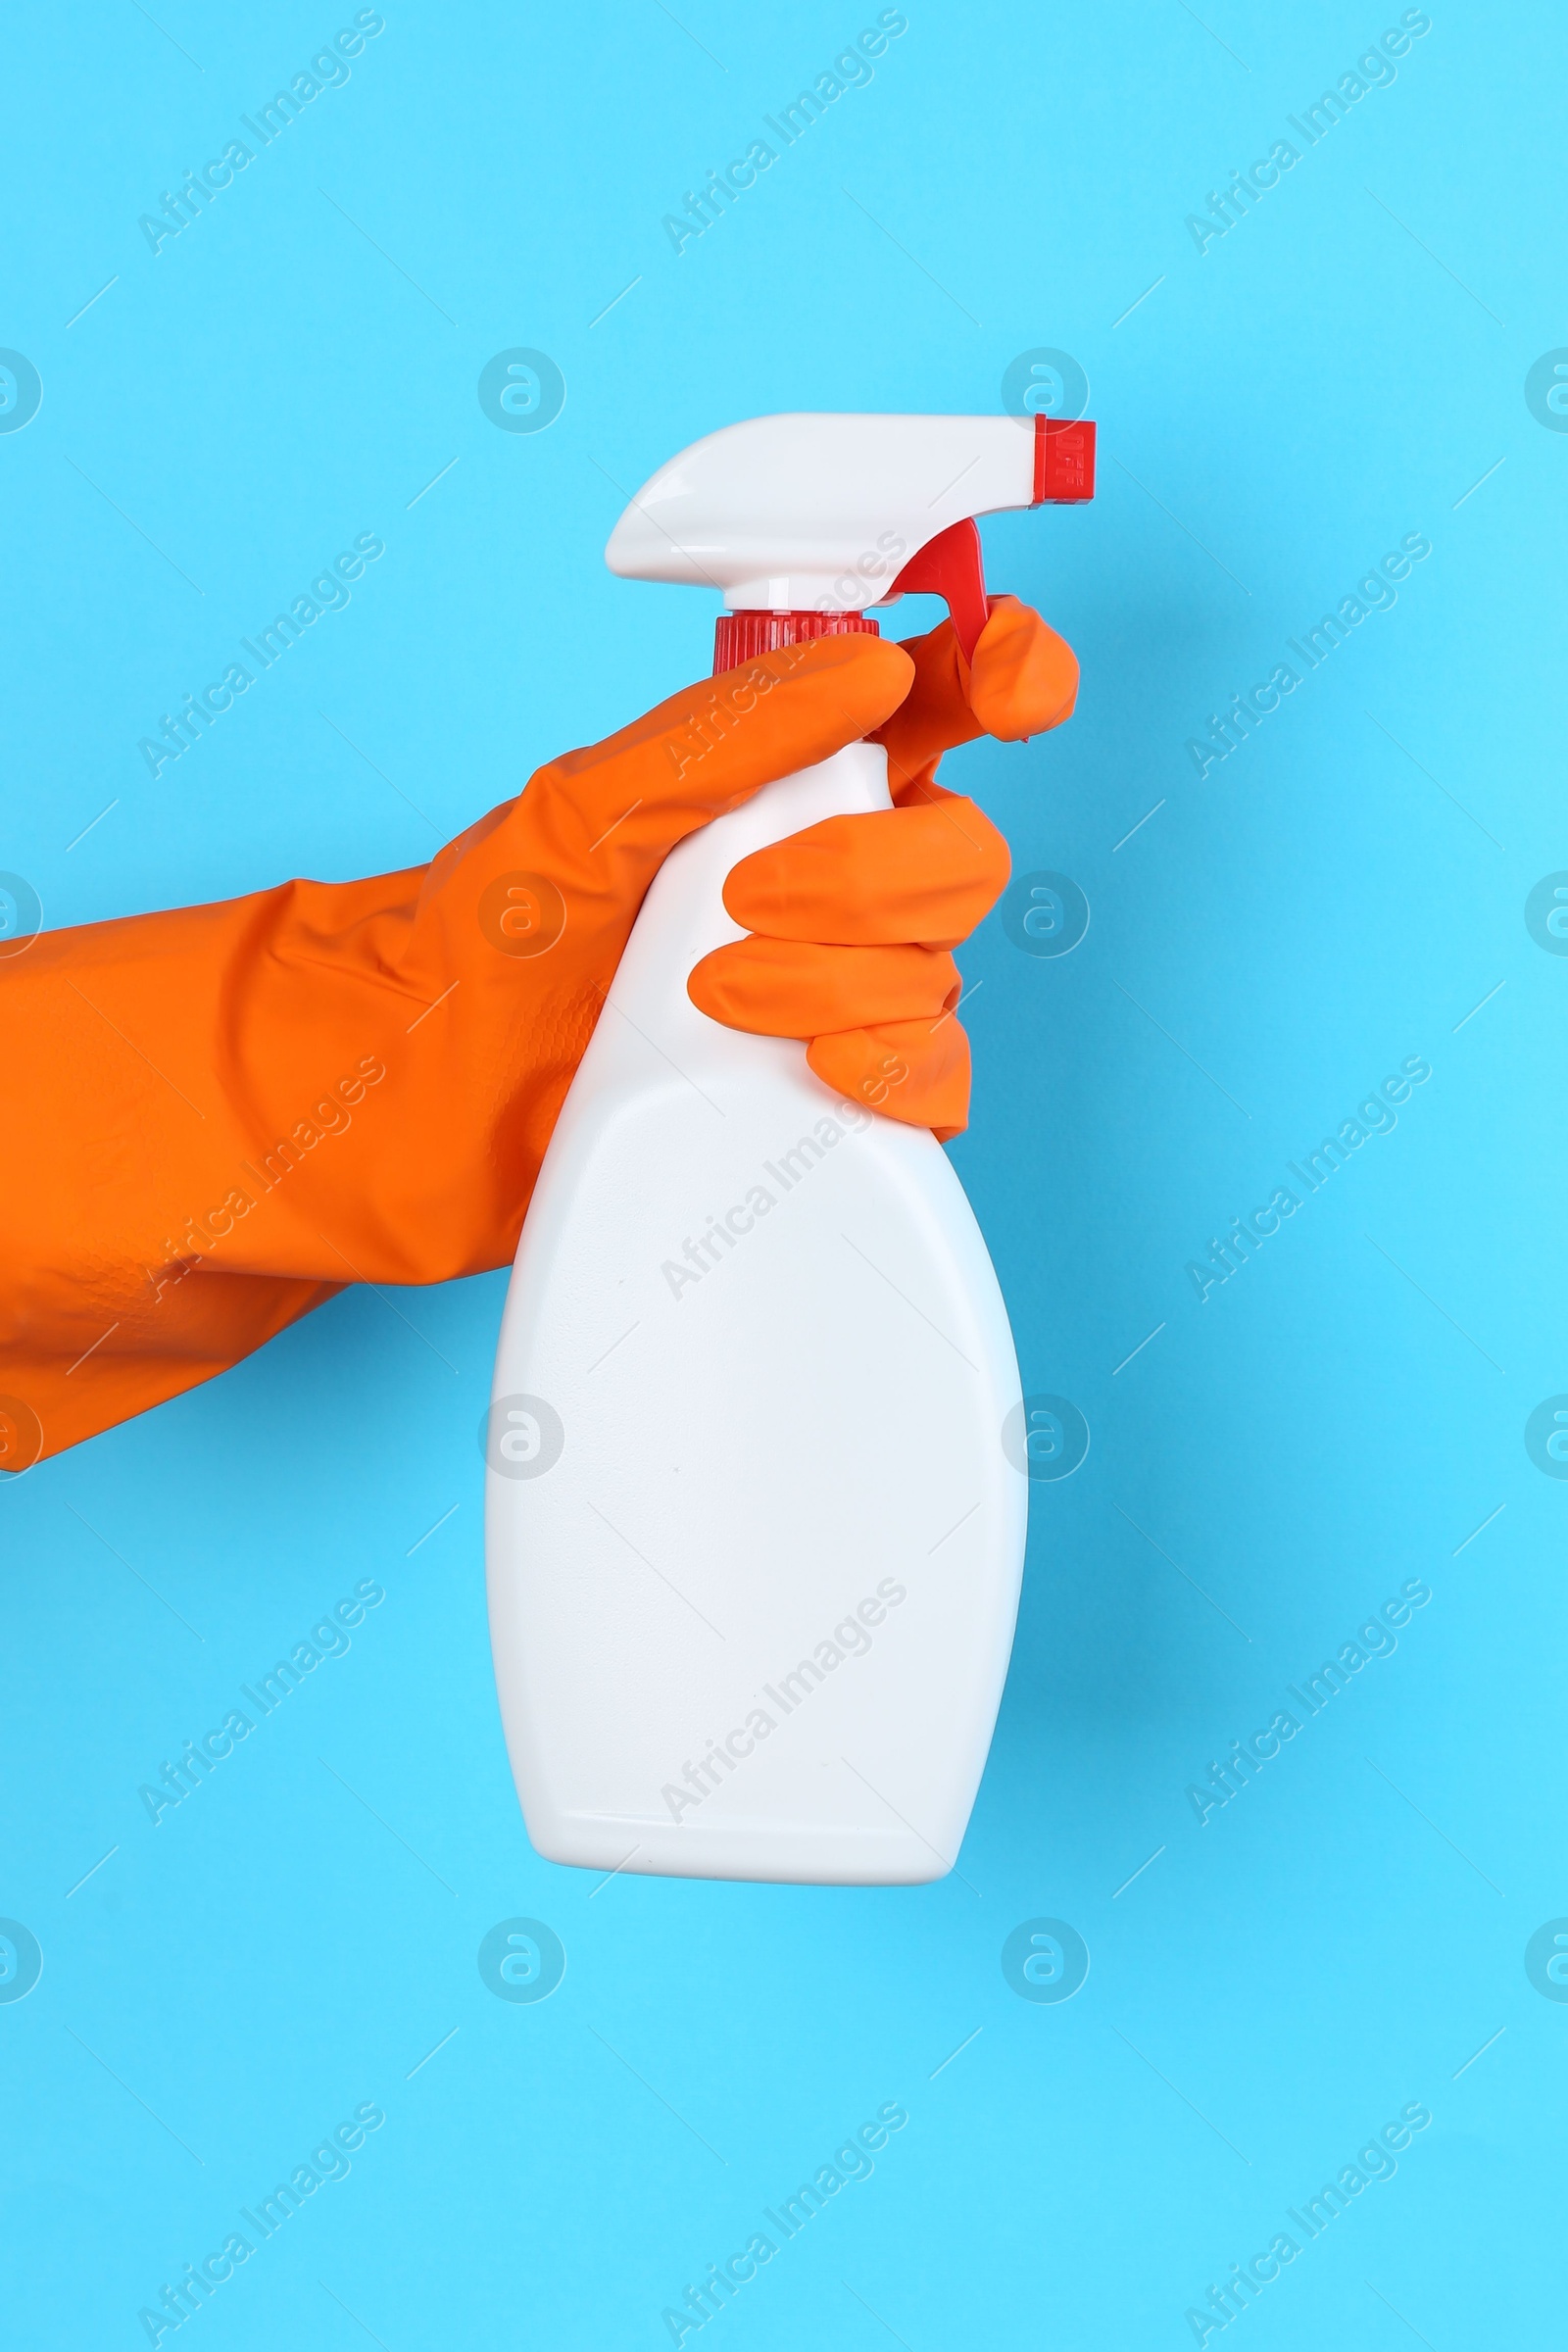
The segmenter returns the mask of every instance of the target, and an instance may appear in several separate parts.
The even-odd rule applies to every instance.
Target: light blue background
[[[909,2125],[711,2325],[733,2346],[1183,2345],[1192,2306],[1412,2100],[1434,2123],[1259,2298],[1249,2337],[1278,2347],[1544,2342],[1563,2192],[1561,2106],[1568,2015],[1526,1980],[1527,1937],[1568,1908],[1561,1729],[1564,1489],[1526,1456],[1525,1418],[1567,1382],[1558,1187],[1564,963],[1526,933],[1526,893],[1568,859],[1562,747],[1563,437],[1526,410],[1526,369],[1568,337],[1561,283],[1560,24],[1548,9],[1435,6],[1431,31],[1238,226],[1200,255],[1183,221],[1399,17],[1372,6],[1043,9],[917,0],[903,37],[714,228],[676,258],[660,220],[876,17],[842,0],[555,12],[396,5],[357,65],[156,259],[135,224],[354,12],[99,3],[6,32],[8,276],[0,336],[40,369],[44,406],[0,451],[8,595],[0,864],[32,880],[51,925],[418,861],[554,753],[617,726],[707,664],[708,600],[612,581],[600,555],[625,490],[711,426],[785,408],[992,410],[1014,354],[1060,346],[1088,370],[1102,455],[1095,506],[987,524],[991,579],[1035,599],[1082,657],[1079,713],[1059,736],[950,761],[1010,835],[1017,868],[1070,873],[1094,913],[1070,956],[1022,956],[993,916],[964,953],[977,1075],[974,1126],[954,1149],[1008,1297],[1027,1386],[1071,1396],[1094,1434],[1076,1476],[1037,1486],[1018,1644],[960,1875],[921,1891],[836,1892],[588,1878],[533,1857],[513,1797],[487,1661],[477,1444],[505,1278],[385,1298],[355,1290],[224,1378],[0,1493],[4,1831],[0,1906],[41,1940],[43,1979],[0,2016],[8,2333],[31,2349],[142,2343],[136,2315],[363,2100],[386,2126],[227,2285],[200,2322],[207,2348],[664,2344],[660,2315],[887,2100]],[[135,742],[362,530],[387,555],[199,748],[150,781]],[[358,1580],[375,1576],[385,1603],[207,1787],[154,1829],[135,1790]],[[1184,1265],[1410,1054],[1432,1078],[1242,1273],[1200,1304]],[[1244,748],[1199,782],[1184,743],[1410,531],[1434,553]],[[1187,1788],[1411,1577],[1432,1601],[1239,1798],[1199,1826]],[[517,1913],[547,1920],[567,1948],[565,1982],[538,2006],[493,1999],[474,1964],[485,1931]],[[1093,1954],[1087,1984],[1062,2006],[1016,1998],[999,1965],[1007,1933],[1040,1914],[1070,1921]],[[549,351],[568,395],[548,432],[503,434],[479,411],[478,371],[509,345]]]

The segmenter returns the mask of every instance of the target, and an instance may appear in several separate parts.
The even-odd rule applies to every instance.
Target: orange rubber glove
[[[421,868],[336,886],[296,880],[235,901],[49,933],[0,963],[8,1135],[0,1165],[0,1468],[17,1471],[220,1372],[350,1282],[429,1283],[509,1263],[545,1147],[649,883],[679,839],[767,783],[878,730],[902,798],[931,805],[847,820],[846,853],[808,833],[737,868],[735,901],[767,936],[722,953],[783,956],[770,990],[732,967],[744,1027],[811,1037],[814,1061],[835,1086],[851,1084],[889,1019],[911,1071],[880,1107],[922,1122],[926,1065],[907,1031],[914,996],[858,956],[935,956],[980,915],[1005,876],[1005,852],[984,818],[930,781],[941,749],[982,732],[1033,732],[1071,708],[1072,657],[1034,616],[1009,603],[988,624],[970,679],[945,629],[908,648],[855,635],[783,650],[681,693],[601,744],[555,760]],[[792,961],[814,944],[836,977],[826,987]],[[956,894],[947,878],[965,836],[980,849]],[[869,842],[866,826],[885,827],[892,865],[885,885]],[[827,928],[801,928],[805,905],[819,906]],[[922,850],[910,823],[943,826]]]

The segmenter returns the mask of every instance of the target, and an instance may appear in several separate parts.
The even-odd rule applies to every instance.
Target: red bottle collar
[[[839,634],[880,635],[878,622],[863,613],[810,611],[773,611],[762,609],[742,609],[721,613],[716,621],[713,662],[714,675],[760,656],[789,645]]]

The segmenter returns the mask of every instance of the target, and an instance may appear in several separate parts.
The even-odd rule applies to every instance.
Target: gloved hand
[[[808,1040],[808,1063],[836,1091],[948,1140],[967,1122],[970,1075],[968,1040],[955,1017],[962,985],[951,953],[978,924],[1006,884],[1010,863],[1004,840],[971,800],[948,792],[933,781],[941,752],[982,734],[1012,741],[1057,725],[1071,713],[1079,675],[1070,648],[1015,598],[994,598],[970,670],[949,622],[903,648],[916,662],[911,690],[873,739],[887,748],[894,811],[832,817],[746,858],[730,872],[723,895],[727,911],[754,935],[703,957],[688,982],[690,996],[711,1017],[741,1029]]]
[[[1004,599],[982,636],[971,677],[945,627],[906,649],[867,636],[829,637],[686,690],[598,746],[564,755],[420,868],[341,885],[295,881],[233,901],[45,934],[0,966],[9,1138],[0,1162],[0,1468],[17,1471],[221,1371],[349,1283],[425,1284],[509,1263],[545,1148],[648,885],[679,839],[761,787],[875,730],[887,746],[900,810],[821,825],[735,869],[732,911],[761,934],[701,964],[699,1004],[717,965],[736,1025],[811,1038],[812,1062],[834,1085],[866,1097],[866,1054],[909,1065],[877,1107],[918,1122],[961,1123],[961,1088],[952,1083],[955,1020],[930,1033],[956,982],[942,946],[977,921],[1006,876],[1005,849],[978,811],[931,782],[940,750],[989,728],[1015,737],[1067,715],[1076,672],[1069,652],[1033,614]],[[908,981],[929,962],[947,975],[935,994]]]

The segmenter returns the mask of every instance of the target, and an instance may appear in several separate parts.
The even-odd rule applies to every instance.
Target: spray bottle
[[[724,879],[743,857],[830,815],[890,808],[885,753],[863,742],[764,790],[677,846],[651,886],[544,1159],[511,1278],[495,1370],[486,1508],[487,1581],[496,1678],[510,1756],[531,1842],[547,1859],[612,1872],[855,1885],[924,1883],[953,1869],[987,1755],[1012,1642],[1025,1541],[1027,1486],[1002,1443],[1020,1382],[1000,1286],[958,1178],[933,1136],[836,1096],[808,1068],[804,1045],[730,1031],[696,1009],[685,983],[702,956],[742,934],[721,904]],[[606,556],[620,576],[723,589],[713,669],[822,633],[877,629],[864,608],[910,590],[943,594],[969,655],[987,614],[976,515],[1093,495],[1093,424],[1006,417],[783,414],[719,429],[662,466],[620,516]]]

